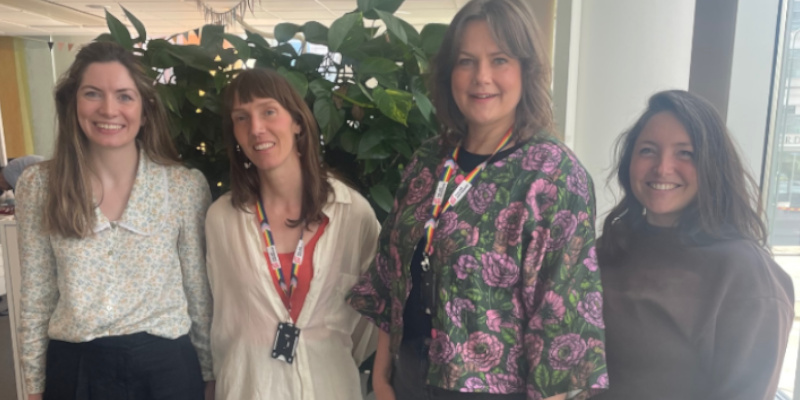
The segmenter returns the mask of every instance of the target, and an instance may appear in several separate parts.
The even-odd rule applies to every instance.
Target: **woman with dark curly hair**
[[[708,101],[685,91],[674,90],[657,93],[650,98],[648,108],[631,129],[618,139],[618,163],[614,172],[625,196],[606,218],[598,249],[604,292],[610,390],[597,398],[606,399],[773,399],[793,317],[793,288],[789,276],[774,262],[765,247],[767,230],[761,218],[757,184],[747,173],[720,116]]]

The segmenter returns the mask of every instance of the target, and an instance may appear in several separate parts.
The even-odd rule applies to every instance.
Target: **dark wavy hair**
[[[553,116],[550,92],[550,63],[541,40],[541,34],[528,0],[471,0],[459,10],[445,33],[439,52],[434,58],[430,85],[433,93],[433,102],[436,108],[438,118],[443,125],[442,137],[447,145],[456,146],[467,133],[467,124],[452,95],[451,75],[460,52],[462,35],[467,23],[477,20],[486,21],[499,48],[508,55],[519,60],[521,68],[522,85],[521,98],[515,113],[514,139],[518,143],[543,132],[549,135],[553,133]]]
[[[87,68],[92,64],[117,62],[124,66],[135,84],[142,100],[142,119],[141,128],[136,137],[136,144],[152,161],[164,165],[175,165],[180,163],[180,158],[169,135],[167,115],[164,106],[153,85],[155,81],[148,76],[143,66],[132,52],[113,42],[93,42],[81,48],[73,63],[59,81],[55,91],[55,99],[57,115],[57,137],[53,159],[42,164],[49,174],[47,197],[43,222],[45,231],[67,237],[82,238],[91,234],[96,223],[90,178],[89,153],[89,141],[79,124],[77,114],[77,94]]]
[[[603,227],[603,236],[597,245],[610,255],[626,250],[629,237],[645,226],[644,208],[632,192],[629,173],[635,142],[648,122],[654,115],[664,112],[671,113],[685,128],[691,140],[694,151],[694,163],[697,171],[698,189],[696,197],[681,214],[677,226],[683,239],[688,242],[742,238],[754,241],[764,246],[767,238],[767,230],[762,218],[762,206],[757,183],[745,169],[723,120],[712,104],[697,95],[681,90],[670,90],[654,94],[649,100],[647,109],[632,127],[616,140],[616,167],[609,177],[609,183],[615,176],[624,193],[622,200],[614,207],[606,218]]]
[[[287,220],[287,225],[293,227],[303,224],[307,225],[319,222],[324,218],[322,211],[333,189],[328,180],[329,171],[322,163],[320,153],[319,129],[313,114],[303,99],[285,78],[273,70],[258,68],[241,71],[226,88],[223,98],[223,131],[230,161],[231,187],[231,201],[233,206],[245,212],[253,212],[253,207],[260,195],[260,180],[256,168],[245,168],[247,159],[243,152],[236,151],[237,142],[233,130],[232,110],[235,103],[248,103],[258,98],[273,98],[288,111],[296,123],[300,125],[302,131],[297,137],[297,148],[301,155],[300,160],[303,183],[301,214],[299,220]]]

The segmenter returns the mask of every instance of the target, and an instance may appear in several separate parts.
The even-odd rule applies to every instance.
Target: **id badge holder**
[[[272,358],[285,361],[290,364],[293,362],[297,346],[299,341],[300,329],[289,323],[279,323],[274,342],[272,352]]]

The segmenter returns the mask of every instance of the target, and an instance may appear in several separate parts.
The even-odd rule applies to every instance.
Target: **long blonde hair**
[[[116,43],[106,42],[95,42],[83,47],[78,53],[73,63],[57,84],[55,95],[58,125],[56,146],[53,158],[42,165],[48,177],[43,224],[47,233],[60,235],[64,237],[83,238],[92,234],[96,221],[92,193],[89,162],[89,142],[77,121],[77,93],[86,70],[90,64],[118,62],[126,68],[142,98],[142,125],[137,137],[137,146],[154,162],[164,165],[175,165],[181,162],[169,135],[166,111],[143,67],[133,54]]]

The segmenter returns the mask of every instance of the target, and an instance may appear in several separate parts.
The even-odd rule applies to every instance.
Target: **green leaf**
[[[391,140],[390,143],[392,148],[405,157],[410,159],[413,154],[413,151],[410,145],[406,141],[402,140]],[[405,132],[400,132],[403,133]]]
[[[554,370],[551,377],[551,380],[554,385],[566,380],[569,376],[570,371],[564,370]]]
[[[344,122],[344,118],[343,113],[338,110],[331,98],[317,98],[314,104],[313,111],[315,117],[320,126],[321,132],[326,142],[331,142],[334,138],[339,129]]]
[[[271,47],[267,41],[260,35],[249,31],[245,31],[248,42],[253,44],[259,47],[267,49]]]
[[[425,88],[421,78],[417,76],[412,78],[412,91],[415,102],[422,116],[429,122],[434,122],[434,107],[428,96],[425,93]]]
[[[327,44],[328,39],[328,35],[329,29],[325,26],[318,22],[314,21],[309,21],[302,26],[301,30],[304,35],[305,39],[309,42],[319,44]]]
[[[176,86],[172,85],[169,86],[161,84],[157,84],[155,88],[160,98],[167,108],[169,110],[179,116],[181,115],[180,110],[182,103],[183,102],[179,102],[175,95],[174,90],[171,89]]]
[[[363,133],[358,146],[358,152],[359,158],[370,158],[368,157],[362,157],[362,155],[367,155],[371,151],[381,144],[385,137],[385,131],[378,129],[373,128]]]
[[[364,13],[364,17],[368,19],[378,19],[379,17],[376,11],[378,10],[390,13],[394,13],[402,4],[405,0],[359,0],[359,10]]]
[[[202,27],[200,47],[201,47],[214,53],[222,49],[222,41],[224,33],[224,26],[208,24]]]
[[[338,141],[342,149],[347,152],[353,154],[358,154],[359,133],[351,128],[347,127],[343,132],[338,135]]]
[[[408,39],[407,45],[421,46],[421,40],[420,35],[416,28],[410,24],[406,21],[402,19],[397,18],[397,21],[400,23],[404,30]]]
[[[296,24],[292,23],[280,23],[275,26],[274,31],[275,39],[280,43],[288,42],[289,40],[293,39],[296,33],[300,30],[300,26]]]
[[[378,10],[375,11],[386,26],[387,30],[396,36],[399,40],[405,44],[408,44],[408,39],[406,31],[399,19],[390,13]]]
[[[238,58],[247,61],[250,57],[250,48],[248,44],[245,40],[238,36],[231,34],[223,34],[223,38],[229,42],[236,50]]]
[[[349,37],[351,37],[350,32],[358,23],[362,22],[362,17],[361,13],[349,13],[351,14],[346,14],[333,22],[328,32],[328,47],[331,52],[337,52]]]
[[[317,72],[321,64],[324,59],[324,56],[318,54],[307,53],[299,55],[297,59],[296,69],[304,71],[308,73]]]
[[[227,72],[217,71],[214,77],[215,87],[217,93],[221,93],[224,87],[229,83],[231,79]]]
[[[309,89],[316,98],[331,98],[334,85],[333,83],[323,78],[317,78],[309,83]]]
[[[365,59],[357,65],[355,69],[358,74],[362,76],[366,75],[371,76],[382,74],[385,74],[397,71],[400,69],[396,63],[390,59],[379,57],[370,57]]]
[[[214,60],[213,62],[214,56],[209,51],[201,47],[192,45],[186,45],[182,46],[170,46],[169,50],[172,55],[182,61],[188,66],[198,70],[206,72],[217,69],[218,65]]]
[[[432,56],[436,54],[441,46],[442,41],[445,33],[448,28],[445,24],[432,23],[424,26],[420,33],[420,37],[422,48],[428,56]]]
[[[370,194],[372,198],[379,207],[385,211],[389,212],[391,210],[393,203],[393,196],[389,189],[383,184],[379,184],[370,188]]]
[[[297,57],[297,52],[292,44],[287,43],[283,43],[274,48],[275,51],[280,54],[286,56],[290,58],[294,58]]]
[[[412,100],[413,96],[409,93],[404,91],[391,89],[385,89],[378,87],[373,90],[373,96],[376,104],[381,112],[389,118],[402,124],[407,126],[407,120],[408,114],[413,105]]]
[[[103,33],[94,39],[94,41],[103,42],[116,42],[115,38],[109,33]]]
[[[295,71],[289,70],[283,67],[279,67],[277,72],[289,81],[290,84],[296,89],[300,96],[304,98],[308,91],[309,84],[307,79],[305,75],[299,72]]]
[[[373,8],[373,0],[357,0],[357,4],[358,10],[362,12],[363,13],[365,13],[372,10]]]
[[[188,101],[197,108],[203,108],[205,104],[205,99],[200,94],[198,89],[189,89],[185,92],[185,96]]]
[[[113,37],[116,42],[125,48],[129,50],[133,50],[133,41],[131,37],[127,27],[118,19],[106,10],[105,12],[106,16],[106,21],[112,37]]]
[[[475,302],[480,302],[482,297],[482,293],[480,289],[476,288],[469,288],[471,289],[466,289],[464,292],[467,298]]]
[[[537,366],[534,372],[535,385],[533,386],[540,387],[548,387],[550,384],[550,378],[548,369],[549,368],[545,366],[545,362]]]
[[[144,25],[131,13],[121,5],[120,6],[125,14],[127,18],[131,23],[137,31],[138,37],[135,41],[137,43],[144,43],[147,39],[146,31]]]
[[[501,328],[501,335],[505,343],[515,343],[517,340],[517,335],[514,329],[508,328]]]
[[[394,155],[387,149],[382,145],[378,145],[369,150],[370,151],[360,152],[357,156],[357,160],[364,160],[368,162],[376,160],[384,160]],[[373,168],[370,172],[375,169]],[[369,165],[369,163],[366,164]]]

